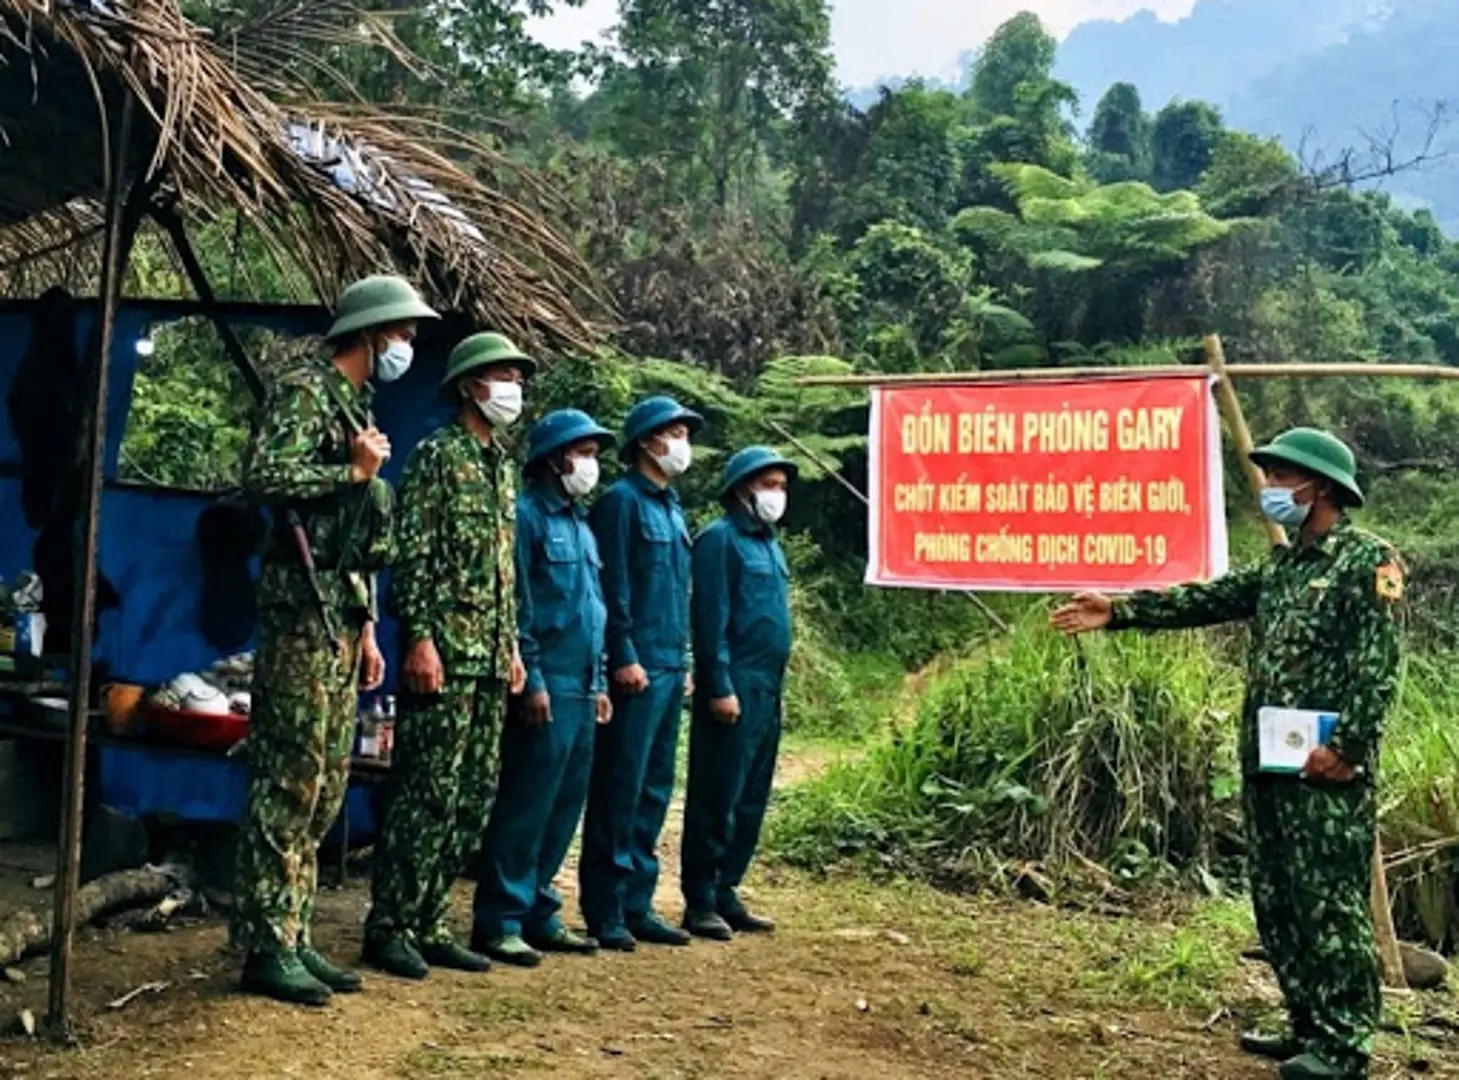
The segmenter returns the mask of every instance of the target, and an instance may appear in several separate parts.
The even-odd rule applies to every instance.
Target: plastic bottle
[[[385,761],[389,761],[393,751],[394,737],[396,718],[396,700],[392,695],[385,698],[385,708],[379,726],[378,744],[379,748],[379,757]]]
[[[378,698],[359,714],[358,755],[363,758],[378,758],[380,754],[380,722],[383,715]]]

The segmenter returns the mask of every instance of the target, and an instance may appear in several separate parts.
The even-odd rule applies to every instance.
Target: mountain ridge
[[[1115,82],[1129,82],[1139,90],[1144,108],[1153,113],[1174,100],[1202,100],[1217,106],[1229,127],[1278,138],[1310,167],[1333,161],[1351,147],[1367,158],[1373,145],[1391,145],[1395,159],[1404,161],[1428,149],[1431,160],[1425,167],[1385,179],[1385,187],[1404,205],[1429,207],[1449,233],[1459,233],[1459,131],[1445,114],[1436,126],[1429,117],[1438,102],[1459,102],[1459,67],[1451,62],[1459,45],[1459,2],[1448,0],[1270,0],[1200,0],[1185,18],[1166,22],[1147,9],[1120,20],[1095,20],[1079,24],[1059,46],[1054,75],[1072,86],[1079,97],[1078,125],[1086,127],[1102,94]],[[879,87],[848,91],[848,99],[862,109],[878,99]],[[929,78],[923,84],[956,91],[966,87],[966,71],[976,51],[965,53],[960,86]],[[910,79],[887,79],[881,84],[895,88]]]

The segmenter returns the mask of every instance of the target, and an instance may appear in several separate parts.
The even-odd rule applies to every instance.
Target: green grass
[[[1241,692],[1236,674],[1193,635],[1150,638],[1126,635],[1072,646],[1046,630],[1044,614],[1029,614],[1003,648],[961,662],[927,692],[910,726],[879,741],[862,758],[834,766],[825,776],[785,795],[770,825],[770,849],[791,864],[821,870],[842,862],[945,880],[981,879],[1001,873],[1015,860],[1031,860],[1051,866],[1082,865],[1085,859],[1105,864],[1115,882],[1128,885],[1157,874],[1168,865],[1201,862],[1209,852],[1211,793],[1218,777],[1231,771],[1234,712]]]
[[[1409,851],[1430,850],[1427,854],[1389,872],[1389,883],[1396,919],[1402,933],[1434,943],[1452,944],[1459,940],[1459,906],[1455,897],[1459,884],[1458,847],[1444,846],[1451,838],[1459,840],[1459,736],[1454,719],[1459,713],[1459,694],[1454,677],[1459,658],[1409,656],[1398,702],[1387,727],[1380,778],[1380,798],[1385,853],[1390,859]]]
[[[1065,923],[1067,936],[1078,939],[1083,959],[1079,986],[1094,1005],[1136,1005],[1178,1009],[1213,1010],[1228,991],[1239,966],[1241,953],[1256,937],[1248,905],[1235,901],[1215,901],[1202,904],[1170,923],[1123,920],[1099,923],[1081,919]]]
[[[463,1017],[477,1025],[489,1027],[524,1023],[540,1013],[544,1003],[538,998],[495,992],[472,1000],[462,1011]]]
[[[552,1065],[537,1058],[517,1053],[468,1050],[448,1050],[427,1045],[411,1052],[400,1062],[397,1072],[405,1080],[424,1080],[437,1077],[452,1078],[479,1077],[489,1075],[518,1075],[524,1071],[551,1071]]]

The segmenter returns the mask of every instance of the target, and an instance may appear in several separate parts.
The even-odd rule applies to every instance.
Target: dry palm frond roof
[[[304,273],[318,298],[328,304],[346,283],[366,273],[393,269],[414,279],[432,303],[540,347],[562,349],[591,345],[596,329],[578,308],[597,305],[588,274],[569,243],[539,209],[548,199],[525,172],[510,171],[515,198],[478,176],[503,176],[510,165],[423,115],[394,116],[362,104],[323,102],[309,92],[308,35],[375,37],[390,47],[389,29],[339,0],[287,0],[219,41],[185,19],[177,0],[0,0],[0,286],[11,296],[57,284],[74,285],[79,266],[93,270],[111,156],[126,94],[134,100],[127,174],[151,181],[154,201],[174,204],[188,222],[238,220],[257,236],[279,265]]]

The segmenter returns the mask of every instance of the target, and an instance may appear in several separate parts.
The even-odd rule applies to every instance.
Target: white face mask
[[[508,427],[520,417],[523,405],[523,390],[520,383],[496,381],[488,384],[490,392],[488,399],[473,399],[485,420],[494,427]]]
[[[567,463],[571,465],[572,471],[561,474],[561,479],[565,492],[573,499],[583,498],[597,486],[600,476],[600,466],[596,457],[567,458]]]
[[[755,517],[764,524],[774,525],[783,517],[787,504],[787,493],[782,490],[764,489],[754,491],[752,498],[752,509]]]
[[[374,375],[381,383],[395,382],[407,372],[413,362],[413,346],[409,341],[394,339],[388,342],[386,348],[376,354]]]
[[[658,466],[668,477],[673,478],[683,475],[688,469],[692,461],[692,446],[687,438],[665,439],[665,448],[663,453],[653,455],[654,460]]]

